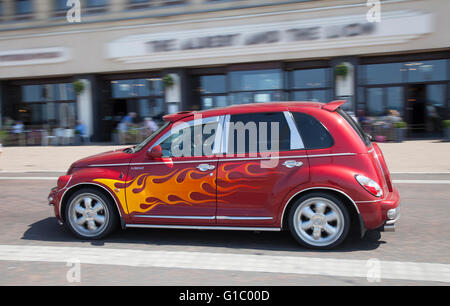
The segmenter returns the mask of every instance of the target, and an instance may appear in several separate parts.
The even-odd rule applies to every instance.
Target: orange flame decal
[[[123,207],[126,199],[127,207],[126,212],[146,213],[157,205],[178,205],[182,204],[189,205],[208,203],[217,201],[217,203],[225,203],[224,198],[242,189],[257,189],[261,188],[257,181],[267,175],[267,170],[261,173],[260,163],[250,163],[236,162],[234,163],[225,163],[221,165],[219,171],[220,177],[216,180],[215,175],[210,176],[211,171],[203,172],[190,168],[181,169],[172,171],[166,175],[156,176],[145,173],[128,182],[110,179],[97,179],[93,180],[108,186],[111,190],[116,190],[116,193]],[[126,188],[126,196],[123,189]]]

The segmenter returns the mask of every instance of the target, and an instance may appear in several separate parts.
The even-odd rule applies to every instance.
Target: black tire
[[[94,188],[83,188],[71,195],[65,207],[65,224],[75,237],[85,240],[95,240],[103,238],[110,234],[118,228],[119,218],[115,205],[111,199],[102,192]],[[77,224],[76,220],[81,220],[82,216],[87,220],[83,225]],[[83,213],[76,212],[88,207],[90,207],[87,212]],[[99,209],[96,213],[92,207]],[[98,208],[97,204],[102,205],[101,209]],[[94,226],[97,226],[97,230],[92,230]],[[91,197],[90,201],[84,200]],[[78,209],[74,209],[76,205]],[[103,223],[99,222],[103,219]],[[94,225],[91,227],[92,221]]]
[[[308,248],[317,249],[331,249],[343,242],[348,235],[351,223],[349,212],[343,202],[337,197],[331,194],[324,192],[313,192],[300,197],[292,206],[289,213],[289,228],[292,235],[300,244]]]

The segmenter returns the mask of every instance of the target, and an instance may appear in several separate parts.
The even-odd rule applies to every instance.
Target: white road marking
[[[450,180],[412,180],[404,179],[406,180],[399,179],[397,180],[393,180],[393,183],[398,184],[450,184]]]
[[[276,273],[284,273],[308,275],[319,275],[366,278],[372,273],[370,264],[365,260],[354,260],[289,256],[283,256],[195,252],[173,251],[154,251],[123,249],[115,249],[96,247],[65,247],[10,245],[0,245],[0,260],[13,261],[60,262],[65,263],[75,258],[83,264],[110,265],[141,267],[153,267],[195,269]],[[433,281],[450,283],[450,264],[443,264],[410,262],[380,261],[380,279],[391,279],[421,281]]]
[[[14,177],[0,176],[0,180],[56,180],[59,178],[57,177]]]

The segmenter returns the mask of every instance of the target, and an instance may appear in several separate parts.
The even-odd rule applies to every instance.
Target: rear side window
[[[315,118],[309,115],[303,113],[293,112],[292,114],[304,142],[306,149],[319,149],[328,148],[334,145],[334,141],[332,137],[325,127]]]
[[[362,129],[359,124],[352,119],[352,117],[347,114],[344,110],[339,107],[337,110],[337,113],[343,117],[352,127],[366,145],[369,145],[371,142],[369,138]]]

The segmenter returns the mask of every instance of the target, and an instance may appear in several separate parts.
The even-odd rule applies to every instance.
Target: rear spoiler
[[[336,100],[334,101],[333,101],[323,105],[322,108],[323,109],[332,112],[336,111],[336,109],[348,101],[346,100]]]

